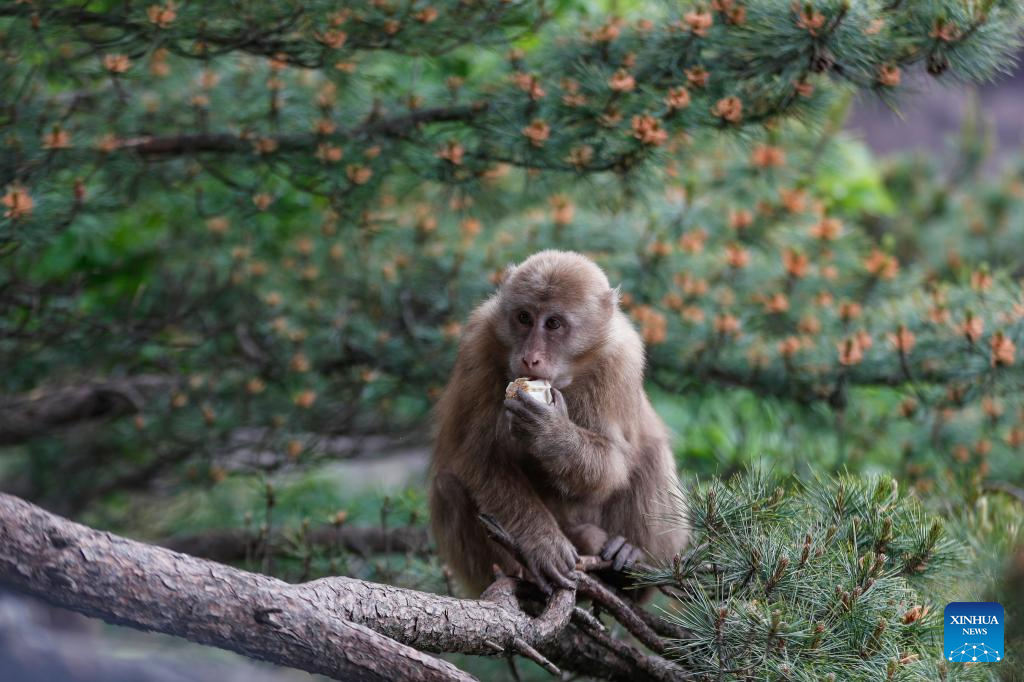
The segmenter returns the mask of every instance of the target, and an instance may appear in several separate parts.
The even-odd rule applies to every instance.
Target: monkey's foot
[[[630,544],[626,540],[623,536],[616,536],[609,539],[600,553],[601,559],[612,561],[612,566],[613,570],[620,571],[633,565],[640,559],[643,553],[641,549]]]

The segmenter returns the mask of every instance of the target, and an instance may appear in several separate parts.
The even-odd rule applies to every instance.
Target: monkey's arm
[[[578,556],[575,548],[559,527],[552,513],[542,502],[522,471],[510,462],[490,462],[487,471],[481,471],[472,485],[474,500],[480,512],[493,516],[512,536],[519,544],[527,564],[526,568],[540,581],[539,587],[547,593],[553,585],[572,589],[576,586],[569,576],[575,567]]]
[[[606,433],[598,433],[573,423],[567,414],[564,397],[554,389],[555,403],[549,406],[530,398],[520,390],[518,399],[505,400],[505,405],[513,432],[525,440],[528,447],[562,493],[570,497],[599,503],[627,484],[630,473],[629,446],[617,425],[610,425]]]

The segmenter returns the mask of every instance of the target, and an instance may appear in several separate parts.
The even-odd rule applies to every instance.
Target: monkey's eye
[[[557,329],[561,327],[561,321],[557,318],[552,317],[547,319],[544,326],[548,329],[553,330]]]
[[[518,315],[517,319],[521,324],[526,325],[531,325],[531,317],[529,313],[525,311],[521,311]]]

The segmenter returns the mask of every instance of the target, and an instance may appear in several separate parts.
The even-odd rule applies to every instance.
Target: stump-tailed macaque
[[[619,569],[640,559],[666,561],[683,548],[687,538],[680,516],[673,522],[665,518],[679,511],[676,473],[665,427],[649,403],[643,387],[644,350],[640,337],[618,305],[618,294],[596,263],[575,252],[543,251],[508,269],[498,291],[473,312],[464,330],[453,372],[437,407],[437,434],[431,470],[430,503],[433,529],[441,556],[467,591],[477,595],[492,581],[494,564],[509,574],[522,574],[522,566],[488,537],[478,517],[482,513],[494,517],[518,543],[530,571],[544,589],[573,586],[571,578],[578,554],[599,554]],[[550,381],[553,404],[530,398],[523,392],[508,400],[503,393],[507,383],[518,376]]]

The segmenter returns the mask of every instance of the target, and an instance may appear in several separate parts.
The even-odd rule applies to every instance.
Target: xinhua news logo
[[[1004,609],[998,602],[951,602],[944,608],[944,656],[949,662],[1000,662],[1004,655]]]

